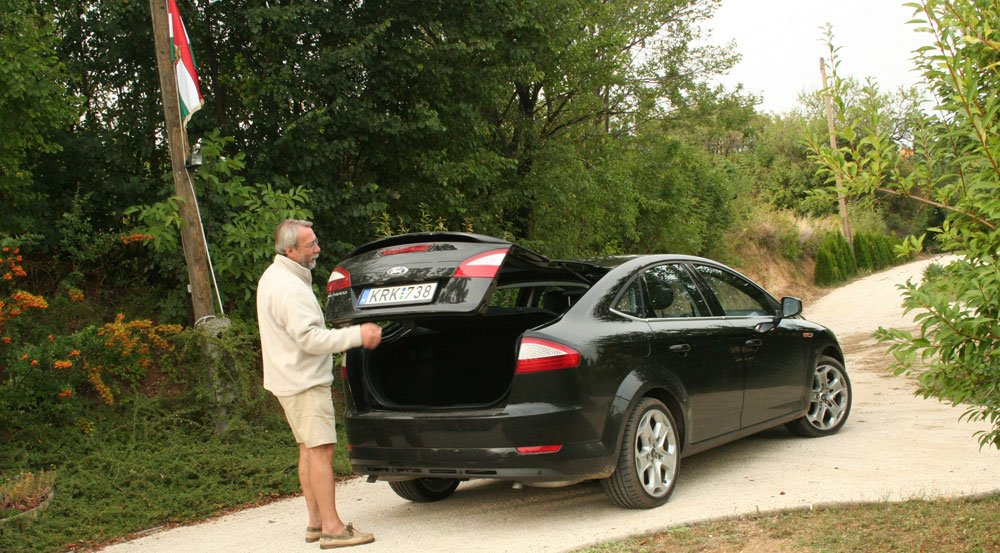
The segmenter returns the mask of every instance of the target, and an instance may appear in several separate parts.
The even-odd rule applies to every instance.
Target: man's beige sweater
[[[344,329],[327,329],[323,312],[313,292],[311,271],[286,257],[276,254],[273,264],[266,269],[258,283],[256,302],[263,357],[263,386],[277,397],[294,395],[314,386],[332,384],[332,354],[362,346],[360,326],[355,325]]]

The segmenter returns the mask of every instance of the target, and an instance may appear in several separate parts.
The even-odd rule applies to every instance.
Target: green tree
[[[202,150],[205,162],[194,176],[200,195],[198,201],[218,287],[226,311],[252,317],[253,307],[251,299],[256,288],[256,282],[275,253],[267,246],[273,243],[273,232],[278,223],[285,218],[312,218],[312,212],[303,206],[309,201],[310,191],[300,186],[283,191],[266,184],[255,186],[248,185],[240,173],[244,166],[242,152],[226,157],[225,150],[234,140],[230,137],[221,137],[217,130],[205,135]],[[152,235],[151,247],[168,259],[178,260],[166,266],[179,274],[183,272],[181,265],[179,198],[172,195],[156,203],[131,207],[124,210],[125,215],[134,216],[142,231]],[[179,275],[177,282],[185,282]],[[179,287],[175,292],[184,292]]]
[[[586,183],[572,178],[572,171],[588,170],[589,202],[566,205],[575,220],[604,220],[593,241],[598,249],[640,243],[634,220],[640,194],[666,189],[636,182],[627,163],[641,164],[642,141],[631,140],[642,128],[647,144],[684,142],[688,170],[670,178],[689,180],[708,175],[713,159],[696,155],[703,146],[727,150],[725,129],[745,124],[750,100],[707,87],[704,80],[732,64],[735,56],[725,48],[698,47],[699,23],[711,15],[719,0],[644,0],[638,3],[564,0],[382,0],[348,3],[309,0],[266,2],[213,2],[178,0],[197,59],[206,105],[187,125],[191,144],[205,149],[213,128],[233,142],[226,149],[244,154],[232,175],[244,187],[267,194],[309,193],[309,208],[324,237],[324,259],[335,259],[376,235],[386,217],[401,228],[416,228],[427,217],[449,228],[464,228],[553,244],[564,235],[547,233],[546,202]],[[137,220],[122,213],[131,206],[149,206],[143,226],[155,212],[163,226],[170,222],[169,169],[147,3],[130,0],[41,0],[33,5],[53,23],[54,51],[67,73],[62,89],[81,98],[83,113],[72,131],[52,135],[53,152],[39,154],[28,192],[40,198],[24,215],[45,234],[47,223],[72,210],[96,232],[120,234]],[[204,222],[210,234],[234,220],[206,197]],[[588,206],[607,207],[600,194],[631,204],[619,215],[591,218]],[[169,248],[156,250],[158,274],[181,280]],[[705,237],[696,234],[689,246],[697,249]],[[41,239],[57,250],[62,240]],[[160,248],[169,233],[155,233]],[[254,254],[243,251],[233,258],[246,260]],[[233,248],[259,247],[232,241]],[[665,123],[652,138],[653,123]],[[733,110],[713,112],[728,102]],[[74,207],[72,198],[89,198]],[[565,246],[579,242],[567,235]],[[651,229],[641,241],[650,244]]]
[[[918,330],[879,329],[879,339],[890,342],[897,373],[912,372],[919,375],[920,394],[968,406],[964,416],[992,424],[992,430],[980,433],[980,444],[1000,447],[1000,316],[1000,229],[1000,97],[995,93],[1000,87],[1000,32],[993,27],[1000,16],[1000,6],[983,0],[925,0],[912,4],[920,30],[929,34],[928,45],[917,50],[916,60],[936,101],[935,110],[912,121],[913,147],[905,155],[879,121],[887,116],[881,106],[869,101],[864,107],[869,122],[855,148],[816,148],[817,159],[828,173],[842,175],[847,192],[860,195],[891,194],[940,208],[947,214],[941,225],[928,230],[943,250],[957,254],[959,258],[938,272],[929,273],[921,283],[908,282],[903,288],[905,308],[914,312]],[[841,138],[851,143],[859,133],[850,126],[841,129]],[[920,249],[924,236],[908,239],[904,251]]]
[[[77,99],[66,90],[67,72],[56,54],[58,39],[50,18],[36,3],[28,0],[0,0],[0,138],[0,200],[6,208],[0,232],[14,234],[40,230],[40,219],[32,216],[32,208],[45,199],[32,184],[39,154],[57,152],[60,147],[53,134],[70,127],[78,116]]]
[[[756,131],[753,143],[736,157],[741,173],[747,181],[749,193],[754,197],[777,208],[791,210],[799,214],[826,215],[834,213],[836,204],[826,197],[817,202],[812,192],[824,186],[825,178],[817,174],[815,165],[809,158],[809,150],[802,140],[802,136],[811,134],[825,128],[825,121],[820,121],[816,116],[808,117],[800,111],[779,115],[759,115],[756,124]]]

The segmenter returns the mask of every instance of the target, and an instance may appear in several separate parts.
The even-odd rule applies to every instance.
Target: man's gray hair
[[[297,244],[299,229],[303,227],[312,227],[313,223],[310,221],[294,219],[286,219],[277,226],[275,233],[275,251],[283,256],[288,248],[294,248]]]

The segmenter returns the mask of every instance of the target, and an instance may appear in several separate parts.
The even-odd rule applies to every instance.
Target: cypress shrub
[[[853,249],[858,268],[865,270],[873,270],[876,265],[875,254],[876,256],[874,237],[866,233],[860,232],[853,237]]]
[[[817,252],[814,279],[816,284],[823,286],[834,284],[838,281],[839,274],[834,257],[831,251],[827,248],[820,247]]]
[[[814,277],[816,284],[825,286],[837,283],[846,279],[838,261],[838,248],[835,236],[840,236],[839,233],[828,233],[820,242],[816,254],[816,263]]]
[[[858,270],[858,266],[850,244],[840,232],[831,233],[837,259],[837,263],[842,275],[844,281],[857,274]]]
[[[860,232],[853,237],[853,252],[858,269],[863,270],[876,271],[894,265],[898,262],[895,252],[895,246],[900,242],[894,235],[868,232]]]
[[[877,264],[876,268],[880,269],[886,267],[896,264],[897,260],[894,249],[898,241],[894,236],[881,235],[875,247]]]

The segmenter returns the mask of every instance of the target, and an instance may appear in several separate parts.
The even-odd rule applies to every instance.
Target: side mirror
[[[784,318],[793,317],[801,314],[803,307],[802,301],[798,298],[794,297],[783,297],[781,301],[781,317]]]

